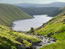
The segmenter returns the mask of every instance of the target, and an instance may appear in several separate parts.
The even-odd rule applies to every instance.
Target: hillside
[[[34,34],[40,35],[44,35],[48,37],[52,37],[56,39],[56,43],[52,44],[50,44],[39,49],[64,49],[65,47],[65,8],[61,8],[63,9],[59,9],[63,11],[48,22],[46,23],[42,26],[41,27],[40,29],[36,30],[36,33]]]
[[[23,33],[17,32],[14,31],[9,29],[8,27],[1,25],[0,26],[0,49],[18,49],[22,48],[21,49],[25,48],[29,48],[33,49],[31,48],[34,42],[35,43],[40,41],[40,39],[35,37],[31,35],[27,35]]]
[[[30,8],[31,7],[33,8],[36,7],[34,8],[38,7],[36,8],[43,7],[58,7],[62,8],[65,7],[65,2],[55,2],[46,4],[41,4],[29,3],[24,3],[16,4],[17,6],[25,8]]]
[[[62,8],[64,8],[65,6],[65,2],[51,2],[53,3],[43,4],[38,4],[30,3],[26,3],[16,4],[17,7],[18,5],[21,9],[21,6],[23,10],[29,14],[33,16],[34,15],[39,15],[46,14],[50,16],[55,16],[61,12],[57,9]]]
[[[23,11],[23,10],[16,6],[7,4],[0,4],[0,24],[10,26],[13,21],[21,19],[31,18],[33,17],[29,15]]]
[[[29,14],[33,16],[34,15],[39,15],[46,14],[50,16],[55,16],[59,13],[61,12],[58,10],[60,8],[56,7],[38,7],[36,8],[20,8],[22,9]]]

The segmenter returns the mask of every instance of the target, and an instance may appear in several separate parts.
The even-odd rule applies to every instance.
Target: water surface
[[[16,24],[14,25],[13,25],[13,29],[17,31],[29,31],[31,27],[36,28],[40,27],[43,23],[45,23],[51,19],[53,18],[51,17],[50,17],[47,15],[34,15],[33,17],[35,18],[30,19],[18,20],[13,22],[13,24]]]

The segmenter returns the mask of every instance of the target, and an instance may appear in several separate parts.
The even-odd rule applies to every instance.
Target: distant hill
[[[17,4],[17,6],[24,7],[24,8],[33,7],[64,7],[65,6],[65,2],[52,2],[54,3],[44,4],[37,4],[29,3],[25,3]]]
[[[37,15],[46,14],[50,16],[55,16],[59,13],[60,13],[59,9],[65,7],[65,2],[52,2],[54,3],[44,4],[39,4],[27,3],[17,4],[17,6],[18,6],[26,12],[27,13],[33,16],[33,15]],[[23,8],[21,8],[21,7],[22,7]]]
[[[36,7],[38,4],[39,6],[39,4],[27,3],[22,3],[20,4],[16,4],[17,6],[24,7]]]
[[[10,26],[12,22],[16,20],[23,19],[31,18],[33,17],[29,15],[23,11],[23,10],[16,6],[12,5],[4,4],[0,4],[0,24]]]
[[[50,16],[56,16],[59,12],[60,14],[60,11],[58,7],[39,7],[35,8],[20,8],[22,9],[29,14],[33,16],[34,15],[39,15],[46,14]]]

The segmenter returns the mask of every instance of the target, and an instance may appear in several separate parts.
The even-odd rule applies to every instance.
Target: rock
[[[50,43],[50,41],[47,42]]]
[[[19,49],[27,49],[23,46],[21,44]]]

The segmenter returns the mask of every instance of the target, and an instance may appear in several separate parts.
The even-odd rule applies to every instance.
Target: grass
[[[25,47],[29,47],[32,46],[32,43],[39,42],[41,40],[39,38],[35,37],[32,35],[27,35],[23,33],[16,32],[12,30],[11,31],[8,27],[1,25],[0,26],[0,49],[15,49],[13,48],[19,49],[20,44],[21,45]]]
[[[12,25],[12,23],[13,21],[23,19],[31,18],[33,17],[29,15],[23,11],[23,10],[16,6],[7,4],[0,4],[0,24],[8,26]]]
[[[64,47],[65,43],[65,39],[64,41],[57,41],[55,44],[47,45],[39,49],[65,49],[65,45]]]

